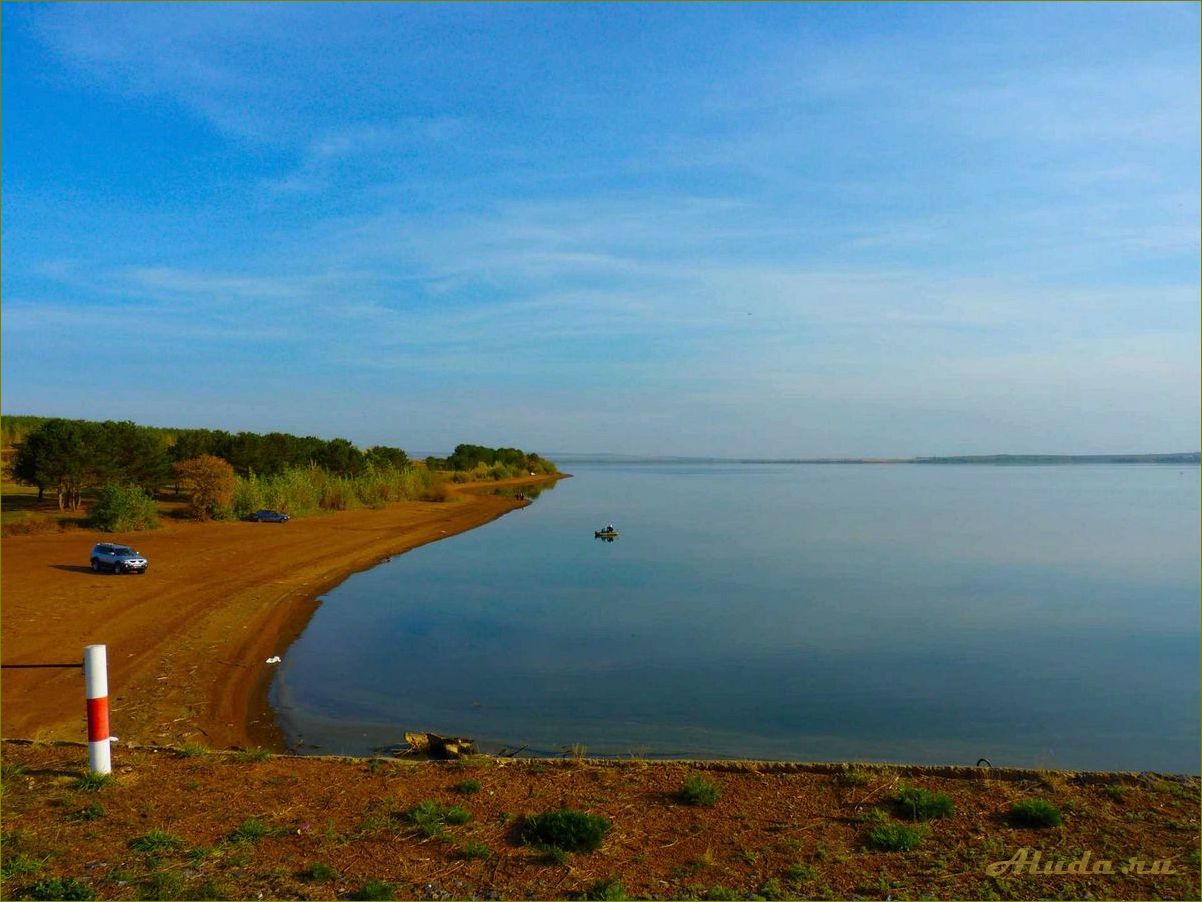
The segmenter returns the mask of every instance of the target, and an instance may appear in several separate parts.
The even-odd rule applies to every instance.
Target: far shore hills
[[[830,457],[808,458],[744,458],[628,455],[603,453],[589,454],[557,453],[549,456],[562,463],[653,463],[674,464],[731,463],[744,464],[915,464],[1024,465],[1117,464],[1156,464],[1197,465],[1202,463],[1202,452],[1135,454],[998,454],[901,457]]]

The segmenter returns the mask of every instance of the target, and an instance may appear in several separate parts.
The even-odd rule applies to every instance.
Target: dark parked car
[[[270,510],[259,510],[252,513],[248,518],[254,522],[264,522],[281,523],[286,522],[291,518],[287,514]]]
[[[103,569],[110,570],[115,573],[123,573],[127,572],[145,574],[149,565],[146,559],[136,551],[126,546],[108,543],[99,543],[93,547],[90,558],[91,569],[98,572]]]

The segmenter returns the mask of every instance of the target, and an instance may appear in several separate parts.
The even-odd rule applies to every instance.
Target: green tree
[[[366,460],[375,468],[390,467],[397,470],[405,470],[409,465],[409,458],[403,449],[386,446],[374,446],[367,449],[365,453]]]
[[[46,488],[54,487],[59,509],[79,509],[82,489],[95,483],[98,470],[96,456],[99,434],[99,424],[53,418],[31,433],[20,445],[13,468],[14,477],[20,481],[39,488],[39,498]]]

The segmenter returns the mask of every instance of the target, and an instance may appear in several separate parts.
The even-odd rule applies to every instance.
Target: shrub
[[[694,775],[686,779],[681,788],[675,795],[676,800],[683,804],[701,806],[709,806],[714,805],[721,795],[719,788],[698,775]]]
[[[903,786],[895,797],[894,801],[901,815],[915,821],[923,821],[950,816],[954,807],[951,799],[946,793],[938,793],[919,788]]]
[[[1043,799],[1031,798],[1016,803],[1012,808],[1010,814],[1013,821],[1020,826],[1033,827],[1037,828],[1059,826],[1062,822],[1061,812],[1056,806]]]
[[[457,792],[463,794],[473,794],[479,792],[482,787],[479,780],[469,778],[459,782],[452,788]]]
[[[392,884],[379,880],[368,880],[362,887],[349,897],[353,900],[396,900],[396,895]]]
[[[181,487],[188,494],[191,513],[197,519],[204,520],[231,515],[236,481],[233,467],[223,459],[209,454],[205,454],[198,457],[176,463],[173,468]]]
[[[568,852],[583,852],[598,849],[606,833],[611,829],[612,824],[607,818],[576,810],[562,809],[527,817],[522,826],[522,840],[530,845],[560,848]]]
[[[121,532],[153,529],[159,527],[157,508],[152,498],[138,486],[115,483],[107,483],[98,490],[96,502],[92,506],[89,522],[95,528],[108,532]]]
[[[922,841],[924,834],[921,830],[910,828],[900,824],[885,824],[875,828],[869,833],[868,842],[870,848],[880,851],[909,851],[917,847]]]
[[[421,496],[421,500],[443,503],[450,499],[451,493],[446,483],[441,480],[437,480],[424,490]]]

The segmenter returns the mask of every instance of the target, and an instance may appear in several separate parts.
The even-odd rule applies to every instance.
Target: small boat
[[[595,538],[613,539],[619,536],[619,532],[612,524],[608,524],[604,529],[595,531]]]

